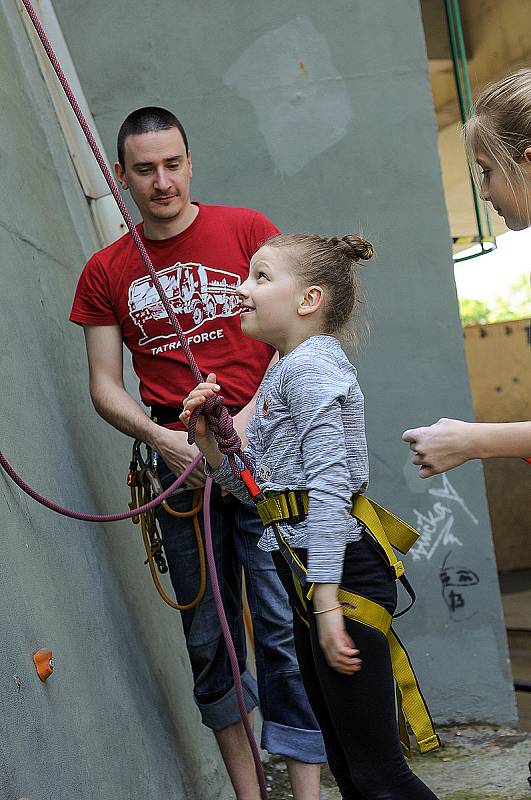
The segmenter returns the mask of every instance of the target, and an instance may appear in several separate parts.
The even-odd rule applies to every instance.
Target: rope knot
[[[232,419],[225,405],[223,396],[215,395],[208,398],[204,404],[194,411],[190,419],[188,429],[188,441],[191,445],[195,442],[197,418],[201,413],[206,417],[207,423],[215,438],[219,448],[220,452],[228,456],[241,453],[241,440],[234,428]]]

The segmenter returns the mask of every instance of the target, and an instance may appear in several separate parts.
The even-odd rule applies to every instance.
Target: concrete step
[[[515,682],[528,683],[531,687],[531,628],[521,627],[509,627],[507,632],[513,677]],[[516,692],[516,698],[518,709],[520,730],[531,731],[531,692],[521,690]]]
[[[507,632],[510,655],[514,680],[528,681],[531,682],[531,628],[508,628]]]

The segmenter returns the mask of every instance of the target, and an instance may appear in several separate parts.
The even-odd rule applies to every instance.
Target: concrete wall
[[[158,103],[175,109],[188,127],[194,159],[194,195],[202,200],[259,207],[283,228],[343,233],[360,227],[377,245],[379,259],[364,270],[373,334],[358,363],[366,397],[372,474],[371,494],[422,529],[423,538],[406,562],[420,597],[415,609],[396,626],[407,642],[436,719],[512,722],[515,712],[481,467],[473,463],[446,477],[419,482],[399,435],[403,429],[444,415],[468,416],[471,409],[453,278],[420,16],[417,0],[319,3],[315,0],[264,3],[212,2],[157,3],[56,0],[56,10],[99,130],[112,159],[116,131],[125,114],[137,106]],[[104,529],[71,524],[37,508],[5,482],[1,510],[9,534],[5,629],[12,641],[2,701],[9,726],[22,714],[24,735],[4,755],[17,790],[44,796],[59,779],[68,788],[78,779],[87,798],[147,797],[190,796],[186,781],[209,786],[214,797],[222,780],[189,696],[177,623],[152,592],[143,569],[137,535],[128,525]],[[87,400],[82,336],[65,322],[77,273],[94,244],[86,213],[11,2],[2,0],[1,51],[10,110],[0,121],[13,188],[1,205],[2,275],[9,301],[3,352],[8,390],[2,445],[28,479],[49,494],[77,507],[123,507],[127,444],[92,413]],[[59,654],[57,673],[42,687],[31,670],[31,649],[49,643]],[[25,763],[37,737],[46,766]],[[12,677],[23,673],[19,692]],[[21,69],[30,71],[34,93]],[[145,784],[134,789],[140,771]],[[202,746],[200,764],[192,754]]]
[[[72,797],[86,800],[156,800],[173,797],[198,798],[206,781],[212,788],[211,797],[229,797],[226,780],[210,735],[202,728],[190,694],[190,681],[178,615],[164,608],[150,583],[139,532],[128,522],[106,526],[88,525],[57,516],[29,499],[2,473],[0,477],[0,528],[2,532],[0,631],[0,797],[4,800],[27,796],[35,800]],[[0,278],[3,310],[0,354],[2,381],[1,449],[19,472],[42,493],[70,507],[96,512],[126,509],[128,491],[125,485],[129,443],[100,422],[90,406],[81,332],[66,321],[80,265],[97,245],[87,206],[74,173],[13,0],[1,0],[0,5],[0,71],[2,75],[0,129],[1,198],[0,203]],[[31,658],[34,650],[51,647],[57,666],[46,684],[40,683]]]
[[[445,478],[418,481],[399,436],[404,428],[446,415],[469,416],[471,408],[452,268],[448,226],[441,185],[432,102],[419,6],[416,0],[360,2],[300,0],[251,4],[228,0],[176,4],[94,0],[89,4],[60,0],[54,4],[105,146],[113,159],[116,131],[127,113],[140,105],[159,104],[175,109],[188,130],[194,161],[194,196],[208,202],[246,205],[264,210],[283,230],[315,230],[332,233],[362,228],[378,247],[378,261],[365,269],[373,334],[360,360],[360,376],[366,392],[373,494],[423,529],[423,541],[408,562],[421,597],[415,610],[398,625],[409,642],[437,719],[513,720],[515,713],[481,466],[473,463]],[[482,663],[482,681],[478,682],[475,664]]]

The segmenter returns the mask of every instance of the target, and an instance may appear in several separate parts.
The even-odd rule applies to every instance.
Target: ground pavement
[[[531,788],[527,779],[529,775],[528,763],[531,759],[531,733],[485,727],[445,728],[439,730],[444,747],[431,753],[412,756],[411,767],[430,787],[441,800],[531,800]],[[270,800],[292,800],[285,764],[275,758],[266,765],[266,778]],[[341,800],[330,773],[325,770],[322,781],[321,800]]]

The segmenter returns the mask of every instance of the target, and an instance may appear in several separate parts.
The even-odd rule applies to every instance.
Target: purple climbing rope
[[[54,70],[117,204],[170,321],[178,337],[195,379],[199,384],[204,379],[196,363],[187,340],[130,215],[65,75],[30,0],[21,0],[29,16]],[[266,800],[268,796],[260,755],[247,716],[238,664],[220,595],[212,545],[209,514],[211,481],[207,481],[204,504],[206,549],[216,606],[223,634],[227,645],[241,718],[249,740],[258,779],[262,800]],[[203,408],[197,408],[190,420],[188,438],[190,444],[194,442],[196,421],[200,413],[204,413],[221,452],[227,455],[233,474],[238,478],[242,474],[236,458],[242,462],[247,471],[252,470],[252,465],[241,449],[241,442],[233,426],[232,419],[225,406],[223,397],[218,395],[208,399]],[[84,521],[104,522],[122,520],[142,513],[158,505],[184,482],[199,460],[199,455],[178,479],[159,496],[143,506],[132,511],[107,515],[88,514],[67,509],[45,498],[33,489],[17,474],[4,455],[0,451],[0,465],[18,486],[35,500],[51,510],[66,516]]]
[[[21,0],[30,18],[68,100],[117,204],[167,314],[175,330],[194,377],[199,384],[203,380],[203,376],[196,363],[189,344],[185,335],[136,228],[133,220],[123,200],[101,152],[51,45],[30,0]],[[231,444],[228,451],[222,449],[225,441],[233,441],[233,426],[231,417],[224,405],[223,397],[218,396],[213,398],[205,409],[206,416],[215,413],[216,421],[215,428],[218,433],[221,452],[227,453],[233,473],[239,478],[240,472],[235,457],[236,453],[247,468],[252,467],[241,450],[241,443],[238,438],[238,446]],[[198,408],[194,414],[194,422],[202,410]],[[192,430],[196,429],[194,424]]]
[[[240,676],[238,660],[232,641],[230,630],[221,598],[212,543],[211,523],[209,514],[212,483],[212,478],[207,478],[204,493],[204,502],[203,511],[207,560],[216,608],[223,635],[227,648],[233,676],[238,674],[238,679],[234,682],[237,699],[241,717],[252,751],[262,800],[269,797],[258,749],[247,713]]]
[[[102,172],[149,274],[178,337],[194,377],[198,383],[203,380],[203,376],[196,363],[190,347],[177,317],[169,301],[132,219],[80,107],[30,0],[21,0],[29,16],[68,100]],[[204,412],[219,445],[220,451],[228,456],[232,472],[236,477],[240,476],[241,471],[236,460],[236,455],[247,469],[252,470],[252,466],[241,448],[241,442],[233,427],[232,419],[225,406],[223,396],[216,396],[209,399],[204,408],[195,410],[190,421],[188,440],[193,443],[195,436],[195,426],[198,415]],[[134,515],[129,513],[105,515],[86,515],[81,512],[75,512],[45,499],[29,486],[16,472],[0,450],[0,465],[18,485],[38,502],[57,512],[77,519],[95,521],[112,521],[126,518]],[[150,508],[159,504],[165,497],[159,496]]]
[[[201,460],[202,456],[198,454],[179,477],[165,490],[151,501],[143,505],[126,512],[121,512],[113,514],[102,515],[80,512],[66,508],[42,496],[27,484],[15,471],[0,451],[0,465],[16,484],[27,494],[37,502],[55,512],[74,519],[89,522],[110,522],[124,520],[144,513],[159,505],[171,495],[175,490],[181,486]]]

